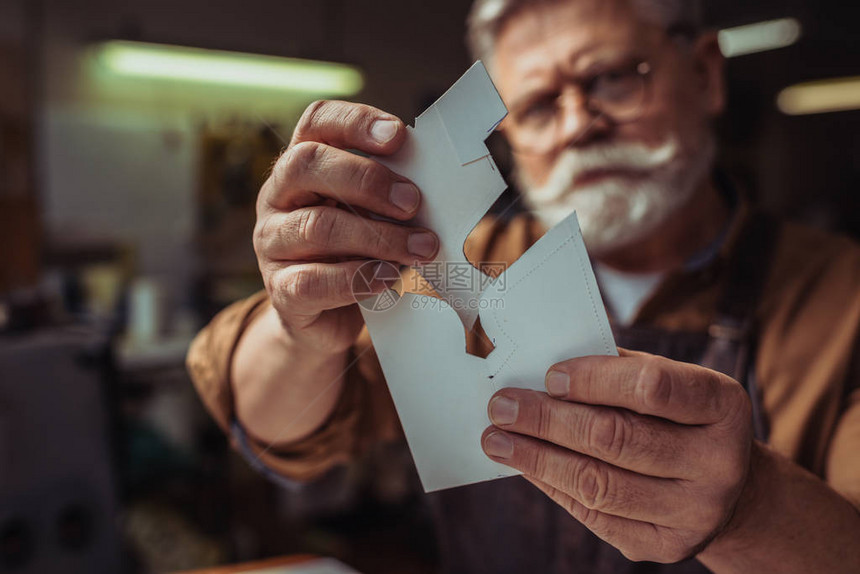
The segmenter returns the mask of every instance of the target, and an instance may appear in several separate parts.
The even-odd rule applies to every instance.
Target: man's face
[[[552,224],[575,208],[578,212],[586,240],[593,251],[607,251],[642,238],[693,195],[709,169],[713,154],[709,120],[723,108],[721,61],[715,40],[701,40],[694,46],[683,48],[658,25],[644,21],[627,0],[568,0],[528,8],[508,21],[499,34],[493,59],[494,79],[511,113],[502,126],[510,140],[517,140],[522,124],[516,121],[553,99],[560,112],[559,127],[539,152],[516,153],[518,175],[529,203]],[[589,110],[583,89],[598,75],[617,70],[643,61],[648,75],[643,81],[645,99],[633,114],[619,120]]]

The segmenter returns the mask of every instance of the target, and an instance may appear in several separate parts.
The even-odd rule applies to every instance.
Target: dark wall
[[[776,110],[775,101],[780,90],[792,84],[818,79],[860,75],[860,52],[857,48],[860,17],[860,6],[852,2],[799,0],[713,1],[707,3],[709,22],[719,27],[789,16],[797,17],[803,23],[803,36],[797,44],[788,48],[731,59],[728,64],[729,107],[720,127],[723,138],[725,160],[733,173],[749,185],[767,208],[790,217],[860,236],[860,138],[856,136],[860,123],[860,111],[789,117]]]

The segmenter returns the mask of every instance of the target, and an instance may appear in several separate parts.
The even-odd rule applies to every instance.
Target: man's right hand
[[[396,117],[369,106],[337,101],[321,101],[310,105],[299,121],[290,144],[277,161],[269,178],[262,188],[257,201],[257,219],[253,241],[266,289],[287,335],[296,343],[326,354],[341,354],[353,344],[363,324],[352,290],[353,277],[360,270],[366,276],[373,266],[363,266],[371,260],[390,261],[396,266],[433,259],[438,249],[438,238],[429,230],[368,218],[370,212],[404,223],[416,215],[421,201],[419,190],[414,184],[373,160],[345,151],[351,149],[377,156],[393,154],[402,146],[406,135],[405,125]],[[392,267],[382,264],[382,274],[369,284],[374,292],[379,292],[398,277],[388,277],[383,271]]]

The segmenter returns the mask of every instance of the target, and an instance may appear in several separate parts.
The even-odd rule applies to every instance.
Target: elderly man
[[[715,144],[709,123],[724,109],[723,61],[714,35],[700,31],[694,2],[687,0],[478,0],[469,23],[473,48],[486,62],[511,113],[501,127],[515,154],[517,173],[530,214],[482,221],[466,245],[470,261],[514,261],[550,226],[576,209],[620,346],[622,357],[585,357],[547,366],[546,393],[509,389],[498,392],[487,407],[493,424],[481,438],[487,456],[522,471],[524,476],[430,495],[438,515],[441,545],[449,572],[494,572],[860,572],[860,392],[853,357],[860,326],[860,250],[849,241],[761,216],[713,168]],[[400,430],[349,286],[353,275],[368,259],[408,264],[434,258],[438,242],[432,231],[408,225],[422,200],[416,186],[370,159],[343,151],[352,147],[374,156],[395,153],[407,135],[399,119],[366,105],[320,101],[309,107],[259,196],[254,243],[267,291],[227,309],[196,339],[188,363],[202,397],[219,422],[266,472],[304,481],[361,451],[371,441],[398,438]]]

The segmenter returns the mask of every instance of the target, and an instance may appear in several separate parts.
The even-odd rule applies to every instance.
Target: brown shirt
[[[854,357],[860,326],[860,248],[850,240],[786,222],[781,227],[756,316],[759,326],[755,370],[770,428],[769,444],[776,450],[821,477],[860,509],[860,383]],[[329,421],[310,437],[291,445],[263,445],[248,437],[248,445],[263,465],[298,481],[315,477],[335,464],[352,458],[374,441],[393,439],[403,435],[366,329],[353,347],[343,393]],[[717,258],[698,271],[680,271],[667,277],[640,310],[634,323],[670,330],[705,332],[711,324],[725,279],[726,260],[745,255],[737,249],[737,234],[749,215],[747,207],[742,207]],[[188,365],[195,384],[207,408],[228,433],[235,413],[229,376],[232,355],[245,328],[270,305],[263,292],[223,310],[198,336],[189,352]],[[469,260],[512,263],[538,239],[542,229],[528,216],[519,216],[507,224],[486,217],[467,241],[466,252]],[[470,344],[481,348],[482,342],[474,339]],[[413,280],[406,278],[407,290]]]

